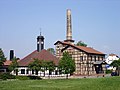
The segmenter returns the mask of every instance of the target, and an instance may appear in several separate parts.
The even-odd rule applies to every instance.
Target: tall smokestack
[[[69,9],[67,9],[67,26],[66,39],[65,41],[68,42],[74,42],[74,40],[72,40],[72,25],[71,20],[72,22],[71,17],[71,10]]]
[[[10,50],[10,59],[11,61],[14,57],[14,50]]]
[[[67,32],[66,39],[68,40],[72,40],[72,30],[71,17],[71,10],[69,9],[67,9]]]

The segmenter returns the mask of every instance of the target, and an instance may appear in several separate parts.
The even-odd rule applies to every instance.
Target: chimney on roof
[[[41,35],[41,31],[40,33],[40,36],[37,37],[37,51],[40,52],[43,48],[44,50],[44,36]]]
[[[11,61],[14,57],[14,50],[10,50],[10,59]]]

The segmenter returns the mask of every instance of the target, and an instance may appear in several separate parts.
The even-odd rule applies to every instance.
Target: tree
[[[37,75],[39,70],[40,71],[44,72],[44,77],[45,75],[45,71],[48,70],[49,70],[49,73],[54,70],[54,65],[53,61],[48,61],[36,59],[34,59],[34,61],[29,64],[28,67],[31,69],[36,71],[36,73]]]
[[[0,68],[2,68],[2,65],[3,67],[5,60],[6,62],[6,59],[3,52],[1,48],[0,49]]]
[[[117,73],[120,74],[120,58],[119,60],[115,60],[109,65],[115,67],[117,68],[115,69],[119,72]]]
[[[55,51],[54,48],[48,48],[47,51],[48,51],[52,54],[55,55]]]
[[[54,65],[53,61],[47,61],[47,70],[49,70],[49,74],[50,76],[51,72],[55,70],[55,63]]]
[[[36,72],[36,76],[38,73],[38,71],[40,71],[42,66],[42,62],[38,59],[34,59],[34,61],[29,64],[28,67]]]
[[[18,58],[14,57],[12,60],[12,62],[8,68],[10,72],[14,70],[15,70],[16,75],[18,75],[18,71],[17,66],[18,68],[18,61],[17,63]]]
[[[42,66],[41,71],[44,72],[44,78],[45,76],[45,72],[47,69],[47,62],[44,60],[42,60]]]
[[[79,46],[83,46],[87,47],[87,43],[86,45],[83,41],[77,41],[79,42],[75,45]]]
[[[63,55],[63,56],[59,62],[59,69],[62,70],[63,73],[66,74],[67,74],[66,77],[67,80],[68,78],[68,74],[72,74],[75,70],[75,63],[71,56],[70,56],[68,52],[64,52]]]
[[[119,67],[120,65],[120,59],[118,60],[114,60],[110,65],[114,67]]]

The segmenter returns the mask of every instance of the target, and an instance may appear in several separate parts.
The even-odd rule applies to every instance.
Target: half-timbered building
[[[104,73],[105,69],[104,61],[105,57],[105,54],[101,52],[94,49],[94,48],[82,46],[78,46],[74,44],[74,40],[72,38],[72,31],[71,16],[71,11],[69,8],[67,11],[67,25],[66,40],[62,41],[58,41],[54,44],[56,49],[56,57],[60,59],[61,59],[62,56],[65,51],[69,52],[69,53],[74,60],[75,60],[76,70],[74,73],[74,74],[79,75],[92,75],[98,73],[96,74],[100,73]]]
[[[59,41],[58,40],[55,44],[56,48],[56,57],[60,59],[62,56],[63,52],[67,51],[75,61],[76,68],[76,72],[75,70],[74,74],[79,75],[93,75],[97,73],[97,74],[100,73],[104,73],[105,69],[105,65],[103,64],[104,62],[105,54],[103,54],[103,53],[96,50],[90,47],[78,46],[65,42]]]

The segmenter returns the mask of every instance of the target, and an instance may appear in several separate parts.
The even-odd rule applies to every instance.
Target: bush
[[[16,79],[23,80],[29,80],[30,78],[26,76],[16,76]]]
[[[16,79],[23,80],[35,80],[35,79],[39,80],[42,79],[38,76],[16,76]]]
[[[112,70],[106,70],[106,74],[111,74],[112,72]]]
[[[28,76],[30,79],[34,80],[35,79],[40,80],[43,79],[38,76]]]
[[[0,79],[4,80],[11,79],[15,79],[15,76],[10,74],[11,73],[1,73],[0,75]]]

